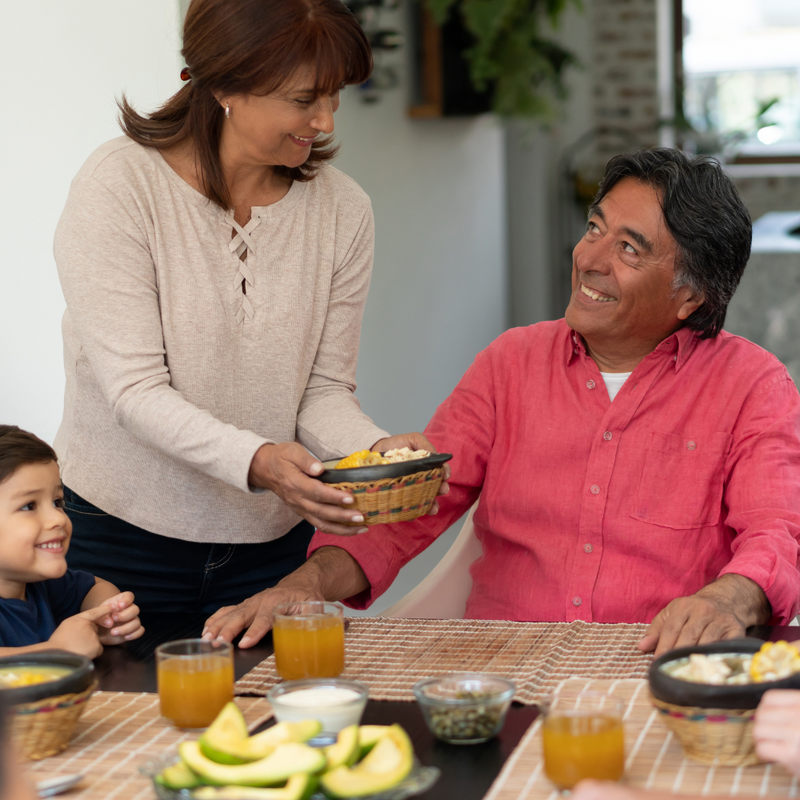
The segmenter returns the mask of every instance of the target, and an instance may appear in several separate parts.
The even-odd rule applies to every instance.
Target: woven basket
[[[745,766],[759,763],[753,740],[753,722],[756,709],[713,709],[673,705],[657,699],[651,695],[651,701],[660,713],[661,718],[677,738],[687,756],[703,764],[733,766]]]
[[[46,698],[40,701],[12,706],[9,710],[9,719],[11,727],[11,737],[24,758],[31,760],[39,760],[56,754],[64,750],[68,745],[80,716],[86,707],[86,703],[97,685],[96,681],[82,692]]]
[[[353,494],[355,508],[362,512],[365,522],[354,527],[368,526],[406,521],[417,518],[427,512],[435,499],[443,477],[444,471],[442,467],[432,469],[401,477],[370,482],[344,482],[330,485]]]

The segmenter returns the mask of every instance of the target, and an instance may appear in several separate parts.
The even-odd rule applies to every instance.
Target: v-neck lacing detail
[[[253,257],[257,255],[256,244],[250,233],[261,223],[261,217],[253,216],[245,226],[239,225],[235,220],[232,213],[227,213],[225,220],[232,226],[236,233],[229,243],[229,252],[236,256],[238,268],[234,280],[234,289],[241,292],[242,302],[236,314],[236,323],[241,325],[245,318],[252,320],[254,316],[254,308],[248,296],[247,287],[254,287],[254,274],[242,256],[252,252]]]

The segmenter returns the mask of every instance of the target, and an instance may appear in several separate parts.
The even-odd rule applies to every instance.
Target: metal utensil
[[[73,774],[40,781],[36,782],[35,786],[38,796],[42,798],[57,795],[71,788],[80,782],[84,778],[84,774]]]

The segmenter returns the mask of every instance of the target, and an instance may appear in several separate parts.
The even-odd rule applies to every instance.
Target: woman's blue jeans
[[[276,583],[303,563],[315,527],[303,520],[281,538],[269,542],[253,544],[213,544],[189,542],[152,533],[109,515],[65,487],[65,508],[73,524],[73,533],[67,556],[68,568],[80,569],[112,582],[122,591],[132,591],[141,610],[211,614],[222,606],[234,605]]]

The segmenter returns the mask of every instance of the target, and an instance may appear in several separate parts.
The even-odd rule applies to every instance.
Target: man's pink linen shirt
[[[479,355],[449,398],[440,406],[425,432],[439,452],[453,452],[450,493],[439,500],[441,512],[412,522],[372,527],[366,534],[346,538],[317,532],[308,551],[331,544],[349,551],[365,571],[372,588],[347,602],[364,608],[389,587],[401,567],[453,523],[482,495],[473,522],[484,553],[471,569],[474,584],[465,615],[470,618],[543,621],[648,622],[675,597],[690,595],[727,572],[747,576],[763,588],[772,606],[774,623],[786,623],[798,612],[800,516],[800,396],[785,368],[770,354],[746,340],[724,332],[714,339],[702,340],[685,328],[667,338],[639,364],[611,403],[600,373],[579,337],[561,320],[508,331]]]

